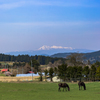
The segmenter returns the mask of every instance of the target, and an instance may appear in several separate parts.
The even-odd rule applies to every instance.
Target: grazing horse
[[[70,89],[68,85],[69,84],[63,83],[59,83],[58,86],[59,86],[58,91],[61,91],[60,88],[63,88],[63,92],[65,87],[66,91],[67,91],[66,87],[67,87],[69,92],[70,90]]]
[[[85,83],[80,81],[78,84],[79,88],[80,91],[80,86],[82,91],[82,87],[83,85],[85,91],[86,89]]]

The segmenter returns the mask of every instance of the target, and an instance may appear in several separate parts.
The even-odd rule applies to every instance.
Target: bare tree
[[[60,60],[56,61],[55,61],[53,65],[55,66],[53,67],[58,67],[58,66],[63,64],[64,63]]]
[[[74,66],[76,66],[83,65],[83,61],[85,58],[84,59],[84,54],[82,53],[72,53],[71,55],[67,56],[68,61],[67,59],[68,62],[69,60],[69,64],[70,63]]]
[[[49,62],[49,64],[47,66],[54,68],[60,66],[58,65],[62,65],[62,61],[61,60],[57,60],[59,61],[55,61],[54,63]]]
[[[25,73],[29,73],[27,72],[31,71],[31,67],[27,62],[26,64],[23,68],[23,72]]]
[[[40,76],[40,81],[43,81],[43,77],[42,79],[43,74],[43,70],[39,67],[38,73]]]

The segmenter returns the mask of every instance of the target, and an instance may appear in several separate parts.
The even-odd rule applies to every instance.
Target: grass
[[[98,82],[90,83],[86,83],[87,90],[80,90],[80,92],[77,84],[68,83],[70,87],[71,91],[67,92],[64,91],[58,92],[58,83],[51,83],[41,82],[37,82],[31,83],[33,82],[27,83],[21,82],[23,83],[0,83],[0,100],[99,100],[100,98],[100,83]]]
[[[12,61],[0,61],[1,64],[4,65],[6,64],[7,66],[7,64],[12,66],[14,62]]]
[[[5,74],[1,73],[0,72],[0,76],[2,76],[6,77]]]

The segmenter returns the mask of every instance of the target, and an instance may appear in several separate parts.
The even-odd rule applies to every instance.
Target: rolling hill
[[[88,60],[90,60],[91,63],[93,63],[97,61],[100,61],[100,50],[98,51],[97,51],[89,53],[83,53],[85,58]],[[58,53],[50,56],[55,58],[56,57],[61,58],[65,58],[72,53]]]

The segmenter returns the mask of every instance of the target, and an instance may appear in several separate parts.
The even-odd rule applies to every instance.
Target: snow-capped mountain
[[[48,56],[58,53],[65,53],[76,52],[83,53],[94,52],[94,50],[81,49],[77,49],[70,47],[54,46],[47,46],[45,45],[36,50],[27,51],[23,51],[9,52],[4,54],[16,55],[20,55],[19,54],[21,55],[25,55],[26,54],[34,56],[35,55],[43,55],[47,56],[48,54]]]
[[[45,45],[41,47],[37,50],[44,50],[57,49],[66,49],[73,50],[73,48],[72,47],[68,47],[56,46],[47,46]]]

